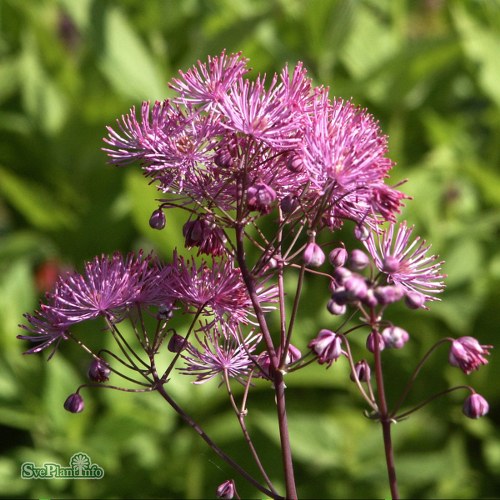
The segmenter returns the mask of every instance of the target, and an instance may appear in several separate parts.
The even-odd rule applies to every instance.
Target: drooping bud
[[[425,303],[426,300],[424,295],[418,292],[414,291],[411,291],[406,293],[404,300],[406,305],[411,309],[419,309],[424,307]]]
[[[469,418],[476,419],[481,417],[487,414],[489,410],[489,405],[485,398],[480,395],[476,393],[472,393],[474,394],[469,395],[465,401],[463,407],[463,414]]]
[[[375,332],[371,332],[367,337],[366,346],[369,351],[373,353],[375,352],[375,342],[378,342],[379,353],[385,349],[385,345],[383,337],[379,333]]]
[[[256,211],[266,214],[270,212],[272,204],[274,203],[277,197],[276,193],[273,188],[264,183],[258,183],[248,188],[247,193],[247,206],[249,210]]]
[[[338,287],[332,292],[331,299],[340,305],[345,305],[349,302],[351,297],[349,293],[345,288],[346,287]]]
[[[361,360],[356,363],[354,369],[355,367],[356,376],[360,382],[368,382],[371,377],[371,370],[369,365],[366,360]],[[356,380],[354,373],[351,372],[350,377],[352,381]]]
[[[390,348],[401,349],[406,343],[409,339],[409,335],[408,332],[401,328],[396,326],[392,326],[385,328],[382,332],[382,336],[386,347]]]
[[[173,333],[169,341],[168,345],[168,349],[170,352],[177,353],[182,352],[187,345],[188,344],[185,339],[185,338],[180,335],[176,334],[178,333]]]
[[[216,494],[217,498],[230,500],[234,498],[236,491],[235,484],[233,480],[228,480],[219,485],[219,486],[216,491]]]
[[[346,249],[343,247],[337,247],[332,250],[329,254],[329,260],[330,262],[335,268],[344,266],[346,262],[348,257],[348,253]]]
[[[155,229],[160,230],[164,228],[166,224],[166,218],[164,213],[162,209],[159,208],[153,212],[149,220],[149,224],[151,228]]]
[[[399,260],[395,257],[388,255],[384,258],[382,265],[382,271],[386,273],[392,273],[396,272],[399,268],[400,264]]]
[[[321,329],[317,337],[309,342],[308,346],[317,356],[320,364],[328,363],[329,368],[344,352],[341,347],[342,341],[342,337],[331,331],[326,329]]]
[[[345,282],[345,280],[352,276],[352,272],[348,269],[344,267],[338,267],[334,269],[333,275],[338,284],[343,285]]]
[[[205,229],[205,224],[204,219],[197,219],[195,220],[191,220],[186,222],[183,227],[183,235],[185,238],[185,244],[188,249],[194,246],[199,246],[203,242]]]
[[[309,242],[306,247],[303,254],[303,259],[306,265],[313,267],[319,267],[324,263],[325,259],[325,255],[323,251],[319,245],[314,242]]]
[[[348,262],[348,266],[351,270],[355,271],[359,271],[364,269],[368,266],[369,262],[369,258],[363,251],[358,249],[354,249],[349,256]]]
[[[339,304],[332,299],[331,298],[328,302],[327,307],[328,311],[333,315],[342,315],[346,312],[347,308],[348,307],[344,304]]]
[[[88,370],[88,376],[91,381],[95,382],[99,382],[99,383],[108,381],[111,371],[107,363],[100,359],[96,359],[94,358],[91,363]]]
[[[297,361],[302,357],[302,353],[301,352],[298,348],[291,344],[290,343],[286,359],[286,363],[289,364],[293,363]]]
[[[356,239],[360,241],[366,241],[368,238],[370,233],[369,228],[363,225],[357,225],[354,230],[354,234]]]
[[[83,411],[85,406],[83,399],[81,395],[77,393],[73,393],[68,397],[64,403],[64,408],[68,411],[72,413],[79,413]]]
[[[363,304],[364,304],[369,307],[374,307],[378,305],[378,301],[376,297],[372,288],[369,288],[365,296],[362,300]]]
[[[173,315],[173,312],[174,308],[172,303],[167,303],[159,306],[157,312],[156,317],[158,320],[167,321],[171,319]]]
[[[379,303],[383,305],[391,304],[400,300],[404,297],[405,293],[403,287],[396,285],[389,285],[385,286],[379,286],[374,289],[374,294]]]
[[[489,349],[494,346],[488,345],[480,345],[478,341],[474,338],[469,336],[466,336],[453,340],[449,354],[449,361],[451,365],[459,367],[465,374],[469,374],[473,371],[478,369],[482,365],[486,365],[489,361],[483,356],[490,355]]]

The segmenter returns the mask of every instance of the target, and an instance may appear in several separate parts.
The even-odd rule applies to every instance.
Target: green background
[[[447,289],[442,302],[415,314],[397,308],[390,318],[410,332],[413,341],[402,351],[385,356],[389,397],[393,399],[421,355],[440,337],[470,335],[495,346],[500,322],[500,3],[496,0],[146,0],[0,0],[0,492],[4,497],[127,498],[212,498],[218,484],[235,475],[153,394],[128,394],[105,390],[85,391],[86,410],[77,416],[63,411],[62,402],[84,381],[88,358],[67,342],[48,364],[45,356],[21,356],[27,345],[15,339],[24,312],[34,310],[52,270],[70,268],[104,252],[152,247],[166,257],[180,240],[181,219],[170,216],[166,230],[156,233],[146,224],[154,205],[155,191],[142,180],[137,168],[119,169],[109,166],[102,150],[105,126],[142,101],[168,98],[167,80],[206,56],[242,50],[256,73],[279,71],[285,63],[303,60],[316,84],[331,86],[331,93],[367,107],[389,136],[390,155],[397,163],[391,181],[409,179],[403,190],[414,197],[402,214],[446,261]],[[474,422],[462,416],[463,391],[436,401],[393,429],[401,496],[416,498],[490,498],[500,496],[500,356],[494,348],[490,365],[468,377],[447,364],[447,347],[438,350],[422,373],[411,397],[413,402],[453,384],[471,383],[492,405],[488,417]],[[287,376],[292,440],[301,498],[378,498],[389,497],[379,426],[362,416],[363,405],[348,379],[345,361],[327,370],[318,366]],[[223,392],[215,382],[198,388],[184,381],[173,392],[224,449],[252,467]],[[281,484],[272,391],[260,384],[251,399],[248,423],[274,479]],[[102,481],[22,480],[20,474],[21,462],[66,464],[75,452],[85,452],[106,471]],[[297,345],[303,349],[320,328],[335,325],[324,309],[328,296],[326,287],[309,285],[304,292],[311,305],[299,315]],[[236,477],[242,497],[260,497]],[[97,326],[81,334],[102,336]]]

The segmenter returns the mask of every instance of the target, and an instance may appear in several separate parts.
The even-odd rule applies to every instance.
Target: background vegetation
[[[288,62],[304,61],[316,83],[330,86],[332,93],[369,108],[390,138],[391,157],[397,162],[393,181],[409,178],[405,191],[415,197],[403,214],[446,261],[448,288],[443,302],[422,313],[395,312],[394,319],[412,334],[413,342],[403,352],[388,356],[389,391],[395,392],[427,347],[443,336],[475,335],[485,344],[496,344],[500,319],[500,2],[494,0],[33,0],[0,0],[0,479],[0,492],[7,497],[126,498],[198,498],[212,495],[219,483],[234,475],[153,394],[137,395],[103,391],[86,391],[86,411],[76,416],[63,411],[62,402],[84,380],[88,360],[69,343],[48,363],[43,356],[20,356],[27,346],[15,339],[23,312],[32,311],[57,270],[74,267],[100,253],[145,247],[167,256],[178,241],[180,221],[170,219],[166,231],[154,232],[146,225],[156,197],[133,167],[122,171],[108,165],[101,149],[106,125],[145,99],[161,99],[170,95],[166,83],[181,68],[185,69],[209,54],[242,50],[256,72],[275,72]],[[396,456],[402,495],[413,498],[492,498],[500,494],[500,354],[494,349],[489,366],[467,378],[447,364],[447,350],[442,348],[420,376],[413,401],[454,383],[469,381],[491,404],[490,416],[476,422],[460,415],[464,394],[454,394],[432,404],[395,428]],[[317,367],[288,377],[293,448],[296,452],[299,493],[304,498],[388,497],[379,427],[362,415],[363,407],[348,380],[345,363],[327,370]],[[202,387],[180,384],[176,394],[229,453],[239,456],[244,449],[224,396],[214,383]],[[72,454],[82,451],[106,470],[102,481],[21,480],[21,462],[67,464]],[[263,388],[253,396],[249,423],[274,477],[279,478],[272,392]],[[311,305],[300,317],[298,345],[303,348],[320,327],[333,325],[324,308],[328,291],[311,286],[305,291]],[[238,480],[243,497],[256,494]],[[100,336],[99,330],[81,333]]]

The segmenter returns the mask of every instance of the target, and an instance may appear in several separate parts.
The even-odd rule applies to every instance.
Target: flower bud
[[[162,209],[159,208],[153,212],[149,220],[149,224],[151,228],[155,229],[160,230],[164,228],[166,224],[166,218],[164,213]]]
[[[399,269],[400,264],[399,260],[395,257],[388,255],[384,258],[384,259],[382,263],[382,271],[389,274],[394,273]]]
[[[486,365],[489,361],[483,356],[490,355],[489,350],[493,347],[490,345],[480,345],[478,341],[474,338],[469,336],[466,336],[453,340],[449,354],[449,361],[451,365],[459,367],[465,374],[469,374],[473,371],[478,369],[482,365]]]
[[[173,306],[172,302],[167,304],[163,304],[158,307],[158,312],[157,310],[156,318],[159,320],[167,321],[171,319],[173,315]]]
[[[83,399],[80,394],[76,393],[73,393],[68,397],[64,403],[64,408],[68,411],[72,413],[79,413],[83,411],[84,409],[84,403]]]
[[[419,309],[424,307],[425,303],[426,300],[424,295],[420,293],[415,291],[410,291],[412,292],[407,292],[404,299],[406,305],[411,309]]]
[[[320,364],[328,363],[328,366],[331,366],[333,362],[337,360],[345,352],[341,349],[342,337],[331,331],[323,328],[319,333],[316,338],[309,342],[308,346],[317,356]]]
[[[489,405],[487,401],[480,394],[474,393],[469,395],[465,401],[463,407],[463,411],[464,415],[470,418],[475,419],[483,416],[487,414],[489,410]]]
[[[93,359],[89,367],[88,372],[88,376],[91,381],[95,382],[99,382],[99,383],[108,381],[111,371],[107,363],[100,359]]]
[[[253,186],[249,187],[247,191],[247,206],[249,210],[254,210],[259,211],[264,214],[270,213],[271,207],[277,197],[276,192],[271,187],[264,183],[258,183]]]
[[[299,205],[297,197],[291,195],[287,195],[281,200],[280,205],[281,209],[283,213],[288,214],[294,212],[295,210],[298,206]]]
[[[401,328],[396,326],[391,326],[386,328],[382,332],[382,336],[386,347],[390,348],[401,349],[409,339],[409,335],[408,332]]]
[[[383,351],[385,347],[383,336],[376,332],[372,332],[367,336],[366,346],[369,351],[373,353],[375,352],[375,342],[378,341],[378,344],[379,352]]]
[[[185,223],[183,227],[183,235],[185,238],[185,244],[188,249],[194,246],[198,246],[202,243],[204,239],[205,227],[205,221],[202,219],[197,219],[195,220],[191,220]]]
[[[365,279],[361,276],[357,274],[353,274],[353,275],[345,280],[344,285],[345,288],[348,293],[351,300],[362,300],[366,296],[368,289]]]
[[[216,494],[217,498],[224,499],[229,499],[229,500],[234,498],[236,491],[235,485],[233,480],[228,480],[219,485],[219,486],[216,491]]]
[[[291,344],[290,343],[288,350],[288,352],[286,358],[286,363],[289,364],[293,363],[299,360],[302,356],[302,354],[300,350],[296,347]]]
[[[356,363],[354,368],[358,379],[361,382],[368,382],[371,377],[371,370],[369,365],[366,360],[361,360]],[[356,380],[354,373],[351,372],[350,377],[352,381]]]
[[[374,294],[379,303],[383,305],[391,304],[400,300],[404,297],[404,290],[401,286],[395,285],[389,285],[385,286],[379,286],[374,289]]]
[[[346,311],[347,308],[345,304],[339,304],[332,299],[331,298],[328,302],[327,307],[328,311],[333,315],[343,315]]]
[[[319,267],[324,263],[325,259],[325,255],[323,251],[319,245],[314,242],[307,243],[307,245],[303,254],[303,259],[306,265],[313,267]]]
[[[368,238],[370,233],[369,230],[366,226],[361,225],[357,225],[354,230],[354,234],[356,239],[360,241],[366,241]]]
[[[331,299],[340,305],[344,305],[348,303],[350,300],[350,295],[348,291],[343,287],[337,287],[331,296]]]
[[[354,274],[348,269],[344,267],[338,267],[334,269],[333,275],[336,281],[341,285],[342,285],[346,282],[344,281]]]
[[[369,263],[369,259],[367,255],[362,251],[357,248],[350,253],[348,261],[348,265],[351,270],[355,271],[359,271],[367,267]]]
[[[335,268],[344,266],[346,262],[348,257],[348,253],[346,249],[343,247],[337,247],[332,250],[329,254],[329,260],[330,262]]]
[[[185,339],[185,338],[181,336],[176,333],[173,333],[172,336],[169,341],[168,345],[168,349],[170,352],[177,353],[182,352],[187,345],[188,344]]]
[[[364,304],[369,307],[374,307],[378,305],[378,301],[376,297],[372,288],[369,288],[365,296],[362,300],[363,304]]]
[[[291,172],[296,173],[300,172],[303,168],[303,164],[302,160],[299,156],[295,155],[291,156],[290,156],[287,163],[287,167]]]

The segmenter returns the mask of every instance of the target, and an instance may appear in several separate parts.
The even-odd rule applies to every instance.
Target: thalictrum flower
[[[476,338],[465,336],[454,340],[452,342],[449,354],[449,361],[451,365],[459,367],[465,374],[469,374],[473,371],[479,369],[481,365],[486,365],[488,361],[485,356],[490,355],[489,349],[494,346],[488,345],[481,345]]]
[[[427,255],[430,245],[426,245],[426,242],[418,237],[411,241],[413,227],[408,227],[404,221],[398,228],[392,224],[380,234],[371,233],[368,239],[363,242],[373,259],[378,269],[387,275],[388,282],[401,285],[408,292],[419,292],[428,300],[439,300],[433,295],[442,292],[444,288],[443,279],[445,275],[441,273],[441,262],[436,261],[437,257],[433,255]]]
[[[181,355],[187,366],[180,369],[183,374],[196,375],[195,384],[200,384],[208,381],[220,374],[227,373],[228,377],[241,381],[254,365],[251,356],[261,338],[261,334],[250,333],[244,340],[240,340],[240,335],[226,324],[223,332],[217,327],[201,331],[196,334],[199,348],[190,343],[185,350],[186,354]]]

